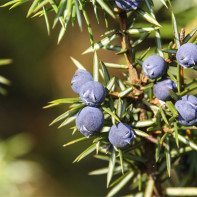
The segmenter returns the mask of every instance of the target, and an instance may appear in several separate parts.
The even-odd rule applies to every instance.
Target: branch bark
[[[126,52],[124,53],[126,61],[127,61],[129,76],[131,80],[132,84],[139,85],[141,84],[140,80],[140,76],[136,69],[133,65],[134,60],[134,56],[132,52],[132,46],[131,46],[129,37],[127,33],[126,34],[127,24],[127,16],[126,11],[121,10],[121,12],[119,9],[120,13],[119,14],[120,28],[122,32],[121,41],[122,51],[126,50]]]
[[[119,8],[119,14],[120,28],[122,32],[121,41],[122,48],[123,52],[124,50],[126,51],[124,54],[125,58],[127,62],[129,75],[131,82],[131,83],[140,87],[143,81],[141,77],[141,70],[139,71],[133,66],[134,58],[133,52],[132,51],[132,47],[130,43],[130,39],[128,34],[126,33],[127,27],[127,16],[126,11],[120,10]],[[139,115],[139,119],[142,120],[146,120],[147,118],[146,108],[144,104],[141,102],[141,98],[136,104],[137,107],[141,108],[140,114]],[[141,96],[139,97],[143,98],[143,93],[141,90]],[[137,88],[136,89],[137,91]]]

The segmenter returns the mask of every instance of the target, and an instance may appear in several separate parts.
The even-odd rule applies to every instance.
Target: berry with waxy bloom
[[[197,45],[193,43],[187,43],[180,46],[180,47],[177,52],[176,55],[177,62],[182,66],[182,67],[187,68],[197,65]]]
[[[184,125],[188,125],[189,126],[197,124],[197,97],[196,97],[192,95],[186,95],[182,97],[175,103],[175,107],[178,112],[178,115],[177,120],[180,124]]]
[[[132,142],[135,136],[133,129],[127,124],[125,123],[118,123],[114,125],[113,125],[110,130],[109,135],[109,140],[111,144],[118,148],[124,148],[130,145]]]
[[[148,57],[147,57],[143,63],[143,66],[142,66],[144,74],[151,79],[155,79],[160,77],[166,72],[167,66],[165,61],[161,56],[157,55],[152,55]]]
[[[93,77],[91,73],[83,69],[80,69],[76,70],[76,71],[71,81],[71,86],[74,92],[78,94],[80,93],[80,90],[82,86],[83,85],[88,82],[91,81],[93,81]]]
[[[81,99],[86,105],[94,107],[99,105],[104,101],[105,97],[105,89],[103,85],[99,82],[94,81],[90,81],[86,83],[82,86],[82,87],[80,91],[80,97]]]
[[[175,92],[177,92],[177,87],[175,82],[170,79],[163,79],[158,81],[157,81],[154,86],[153,89],[154,94],[159,100],[166,101],[171,99],[171,97],[169,93],[169,90],[171,90]]]
[[[98,134],[102,128],[104,123],[104,117],[102,111],[99,109],[94,107],[90,107],[88,106],[82,109],[82,110],[78,112],[77,117],[75,122],[78,129],[83,135],[88,137],[95,134]]]
[[[136,10],[139,6],[142,0],[115,0],[117,7],[123,10],[127,11]]]

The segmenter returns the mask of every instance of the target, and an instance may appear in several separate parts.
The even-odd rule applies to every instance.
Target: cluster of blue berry
[[[78,114],[76,120],[76,125],[79,131],[84,135],[88,137],[94,134],[99,133],[103,126],[104,122],[104,117],[102,111],[98,108],[96,107],[98,106],[104,101],[105,97],[105,89],[101,83],[99,82],[93,81],[93,76],[87,71],[82,69],[78,69],[73,77],[71,82],[71,86],[74,92],[80,95],[81,100],[87,105],[87,106],[82,109]]]
[[[88,105],[82,109],[82,110],[78,112],[76,120],[76,125],[78,129],[84,136],[89,137],[92,135],[98,134],[102,128],[104,124],[104,116],[101,110],[97,107],[104,101],[105,97],[105,89],[101,83],[99,82],[93,81],[93,77],[92,74],[87,71],[82,69],[78,69],[73,77],[71,82],[71,86],[74,92],[80,95],[80,97],[84,104]],[[132,141],[134,137],[134,132],[130,126],[124,123],[117,123],[111,127],[109,134],[109,140],[112,144],[118,148],[123,148],[129,145]]]
[[[82,110],[78,112],[76,120],[76,125],[78,129],[84,136],[88,137],[99,133],[103,127],[104,123],[104,116],[102,112],[98,107],[105,99],[106,94],[104,86],[100,83],[93,80],[92,74],[87,71],[82,69],[78,69],[75,74],[71,82],[71,86],[74,92],[80,95],[81,99],[86,106]],[[177,87],[176,83],[169,78],[162,78],[162,76],[166,73],[167,69],[167,65],[165,61],[161,56],[157,55],[152,55],[145,59],[142,66],[144,74],[151,79],[156,79],[161,78],[154,84],[153,91],[156,98],[163,101],[167,101],[171,99],[169,91],[177,92]],[[190,95],[186,95],[181,98],[176,102],[175,107],[177,110],[179,115],[178,115],[177,119],[180,124],[187,125],[193,125],[197,123],[197,97]],[[125,123],[117,123],[111,127],[108,138],[111,144],[118,148],[123,148],[128,146],[133,140],[135,136],[133,129],[129,125]],[[179,48],[176,54],[177,61],[182,67],[187,68],[194,66],[197,62],[197,45],[190,43],[186,43]],[[127,11],[136,10],[140,4],[142,0],[137,0],[133,1],[129,0],[115,0],[117,7],[123,10]]]
[[[84,136],[88,137],[99,133],[103,127],[104,123],[104,116],[102,112],[98,107],[105,99],[106,92],[104,86],[99,82],[93,80],[92,74],[87,71],[82,69],[78,69],[73,77],[71,82],[71,86],[74,92],[80,95],[81,99],[86,106],[82,110],[78,112],[76,120],[76,125],[78,129]],[[177,110],[179,115],[178,115],[177,119],[180,124],[187,125],[195,125],[197,122],[197,97],[190,95],[186,95],[181,98],[176,102],[175,107]],[[133,130],[128,124],[124,123],[117,123],[110,128],[109,135],[109,140],[111,144],[118,148],[123,148],[129,145],[133,140],[135,135]],[[144,74],[151,79],[157,79],[161,77],[166,73],[167,69],[167,65],[165,61],[161,56],[157,55],[151,55],[145,59],[142,66]],[[179,48],[176,54],[176,58],[178,63],[185,68],[193,67],[197,62],[197,45],[190,43],[186,43]],[[177,93],[177,87],[175,82],[168,78],[164,78],[157,81],[154,85],[153,90],[155,97],[162,101],[166,101],[172,99],[168,91],[171,90]]]
[[[177,118],[178,122],[183,125],[189,125],[187,126],[195,125],[197,122],[197,99],[195,96],[191,95],[185,95],[176,102],[175,107],[177,110],[179,114]],[[197,45],[192,43],[185,43],[187,44],[183,44],[178,50],[176,54],[176,58],[178,63],[184,68],[189,68],[194,66],[197,65]]]
[[[144,74],[151,79],[156,79],[162,77],[162,75],[166,73],[167,67],[167,65],[165,61],[161,56],[157,55],[152,55],[148,57],[147,57],[143,63],[143,66],[142,66]],[[171,98],[169,92],[169,90],[176,92],[177,90],[176,84],[171,79],[165,78],[166,79],[162,79],[156,82],[153,88],[154,94],[159,100],[166,101],[170,99]]]
[[[177,118],[177,119],[180,124],[187,125],[193,125],[197,123],[197,99],[195,96],[189,95],[185,95],[187,96],[184,96],[176,102],[175,107],[177,110],[179,114]],[[152,55],[145,59],[143,63],[143,71],[145,75],[151,79],[156,79],[162,77],[162,75],[166,73],[167,67],[166,63],[164,59],[158,55]],[[197,45],[196,45],[192,43],[186,43],[181,46],[178,50],[176,54],[176,59],[179,64],[184,68],[189,68],[196,65],[197,63]],[[159,99],[159,100],[166,101],[171,99],[171,97],[169,93],[169,89],[175,92],[177,92],[177,87],[175,82],[168,78],[165,78],[158,81],[154,84],[153,90],[155,97]]]

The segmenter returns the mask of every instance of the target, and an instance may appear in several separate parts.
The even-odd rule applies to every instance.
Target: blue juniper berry
[[[78,129],[83,135],[88,137],[95,134],[98,134],[102,128],[104,123],[104,117],[102,111],[99,109],[94,107],[90,107],[88,106],[82,109],[82,110],[78,112],[77,117],[75,122]]]
[[[127,11],[136,10],[139,6],[142,0],[115,0],[117,7],[123,10]]]
[[[91,73],[83,69],[78,69],[75,73],[71,81],[71,86],[74,92],[78,94],[80,93],[80,90],[83,84],[84,85],[86,82],[93,81],[93,77]]]
[[[127,124],[125,123],[118,123],[114,125],[113,125],[110,130],[109,135],[109,140],[111,144],[118,148],[124,148],[130,145],[133,140],[135,136],[133,129]]]
[[[182,67],[187,68],[197,65],[197,45],[193,43],[185,43],[187,44],[183,44],[178,50],[176,54],[176,57],[177,61]]]
[[[157,81],[154,86],[153,89],[153,90],[155,97],[159,99],[159,100],[166,101],[171,99],[171,97],[169,93],[169,90],[171,90],[175,92],[177,92],[177,87],[175,82],[170,79],[164,79]]]
[[[181,124],[183,125],[187,125],[189,126],[197,124],[197,97],[196,97],[192,95],[186,95],[182,97],[175,103],[175,108],[177,109],[178,113],[177,121]]]
[[[166,72],[167,66],[165,61],[161,56],[157,55],[152,55],[148,57],[147,57],[143,63],[143,66],[142,66],[144,74],[151,79],[155,79],[160,77]]]
[[[82,86],[82,87],[80,91],[80,97],[81,99],[86,105],[94,107],[99,105],[104,101],[105,97],[105,89],[103,85],[99,82],[94,81],[90,81],[86,83]]]

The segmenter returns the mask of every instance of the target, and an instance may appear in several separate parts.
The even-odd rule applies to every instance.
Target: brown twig
[[[187,135],[191,141],[192,137],[191,130],[187,129],[186,131]]]
[[[130,39],[127,33],[126,34],[127,26],[127,16],[126,11],[120,10],[119,8],[119,14],[120,28],[122,32],[121,37],[121,44],[123,52],[125,50],[127,51],[124,53],[126,61],[127,61],[129,76],[132,84],[136,85],[140,87],[142,82],[141,80],[140,73],[141,75],[141,70],[137,70],[133,65],[134,60],[134,56],[132,51],[132,47],[130,43]],[[141,101],[140,99],[139,102],[137,104],[141,109],[139,116],[140,120],[144,120],[147,119],[146,107],[145,106]],[[136,88],[134,88],[133,92],[138,91],[140,91]],[[141,95],[143,95],[143,93],[141,90]],[[144,96],[140,97],[143,98],[143,97]]]
[[[136,89],[137,90],[135,90],[127,95],[125,96],[124,97],[124,98],[128,98],[136,100],[139,100],[141,96],[142,92],[143,91],[140,91]],[[119,98],[119,92],[109,92],[108,95],[114,97],[115,98]]]
[[[180,43],[182,46],[183,42],[185,35],[185,28],[182,28],[180,34]]]
[[[155,197],[160,197],[162,195],[160,195],[156,186],[155,187],[154,185],[153,190],[155,194]]]
[[[155,144],[157,144],[157,139],[150,135],[148,136],[150,137],[146,137],[147,140]],[[163,141],[162,146],[164,146],[165,148],[166,144],[165,141],[164,143]]]
[[[132,48],[131,46],[129,37],[127,33],[126,34],[127,24],[127,16],[126,11],[120,10],[119,14],[120,28],[122,32],[121,36],[121,40],[122,50],[126,50],[126,53],[124,53],[127,63],[129,71],[129,76],[131,80],[132,84],[139,85],[141,84],[140,81],[139,73],[138,73],[136,68],[133,65],[134,60],[134,56],[132,52]]]

